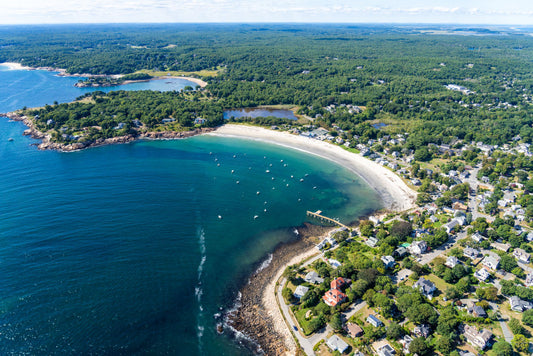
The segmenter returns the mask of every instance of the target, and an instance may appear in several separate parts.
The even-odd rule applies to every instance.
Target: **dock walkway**
[[[319,210],[315,212],[307,211],[307,216],[315,218],[321,221],[324,221],[329,222],[347,229],[349,229],[349,227],[332,218],[327,217],[322,215],[322,211]]]

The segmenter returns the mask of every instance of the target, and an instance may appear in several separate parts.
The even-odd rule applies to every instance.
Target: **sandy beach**
[[[360,177],[379,194],[384,204],[384,208],[395,211],[402,211],[415,207],[414,202],[416,198],[416,193],[407,186],[395,173],[380,165],[359,155],[347,151],[338,146],[325,142],[285,132],[276,131],[252,126],[227,124],[208,134],[213,135],[244,138],[266,142],[279,145],[298,150],[324,158],[336,163],[342,166],[356,174]]]
[[[299,263],[317,252],[305,239],[298,244],[282,246],[274,253],[271,266],[252,276],[249,285],[263,288],[252,288],[246,287],[241,290],[243,301],[248,300],[237,312],[237,321],[249,320],[248,324],[241,323],[242,331],[246,333],[259,342],[264,351],[270,355],[297,355],[297,347],[292,335],[292,330],[287,326],[276,300],[275,292],[276,284],[287,266]],[[208,134],[229,137],[238,137],[271,143],[298,150],[324,158],[341,165],[359,176],[378,192],[386,209],[401,211],[409,209],[415,206],[416,193],[409,188],[397,175],[380,165],[359,155],[347,151],[338,146],[309,138],[288,133],[251,126],[227,124]],[[264,323],[277,337],[273,339],[267,337],[257,329],[265,328]],[[324,231],[316,230],[314,236],[321,236]]]
[[[9,62],[3,62],[5,63],[0,63],[0,66],[3,66],[8,67],[9,70],[27,70],[32,69],[32,68],[24,66],[23,65],[19,63]]]

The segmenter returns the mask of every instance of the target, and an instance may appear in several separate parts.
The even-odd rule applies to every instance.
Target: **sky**
[[[358,0],[0,0],[0,24],[86,23],[165,23],[240,22],[289,22],[362,23],[433,23],[478,24],[533,25],[533,0],[527,0]]]

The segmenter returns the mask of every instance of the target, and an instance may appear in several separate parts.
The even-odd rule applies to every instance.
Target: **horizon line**
[[[517,27],[533,27],[533,24],[521,24],[485,23],[453,22],[311,22],[289,21],[254,22],[243,22],[231,21],[219,22],[214,21],[210,22],[77,22],[37,23],[24,23],[0,24],[0,27],[21,26],[44,26],[81,25],[180,25],[266,25],[304,25],[308,24],[323,25],[391,25],[395,26],[402,25],[412,25],[426,26],[430,25],[449,26],[494,26]]]

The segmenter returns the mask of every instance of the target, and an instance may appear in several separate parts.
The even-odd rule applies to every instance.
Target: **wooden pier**
[[[345,228],[349,230],[349,227],[332,218],[327,217],[322,215],[322,211],[319,210],[315,212],[307,211],[307,216],[320,220],[320,221],[332,223],[341,227]]]

